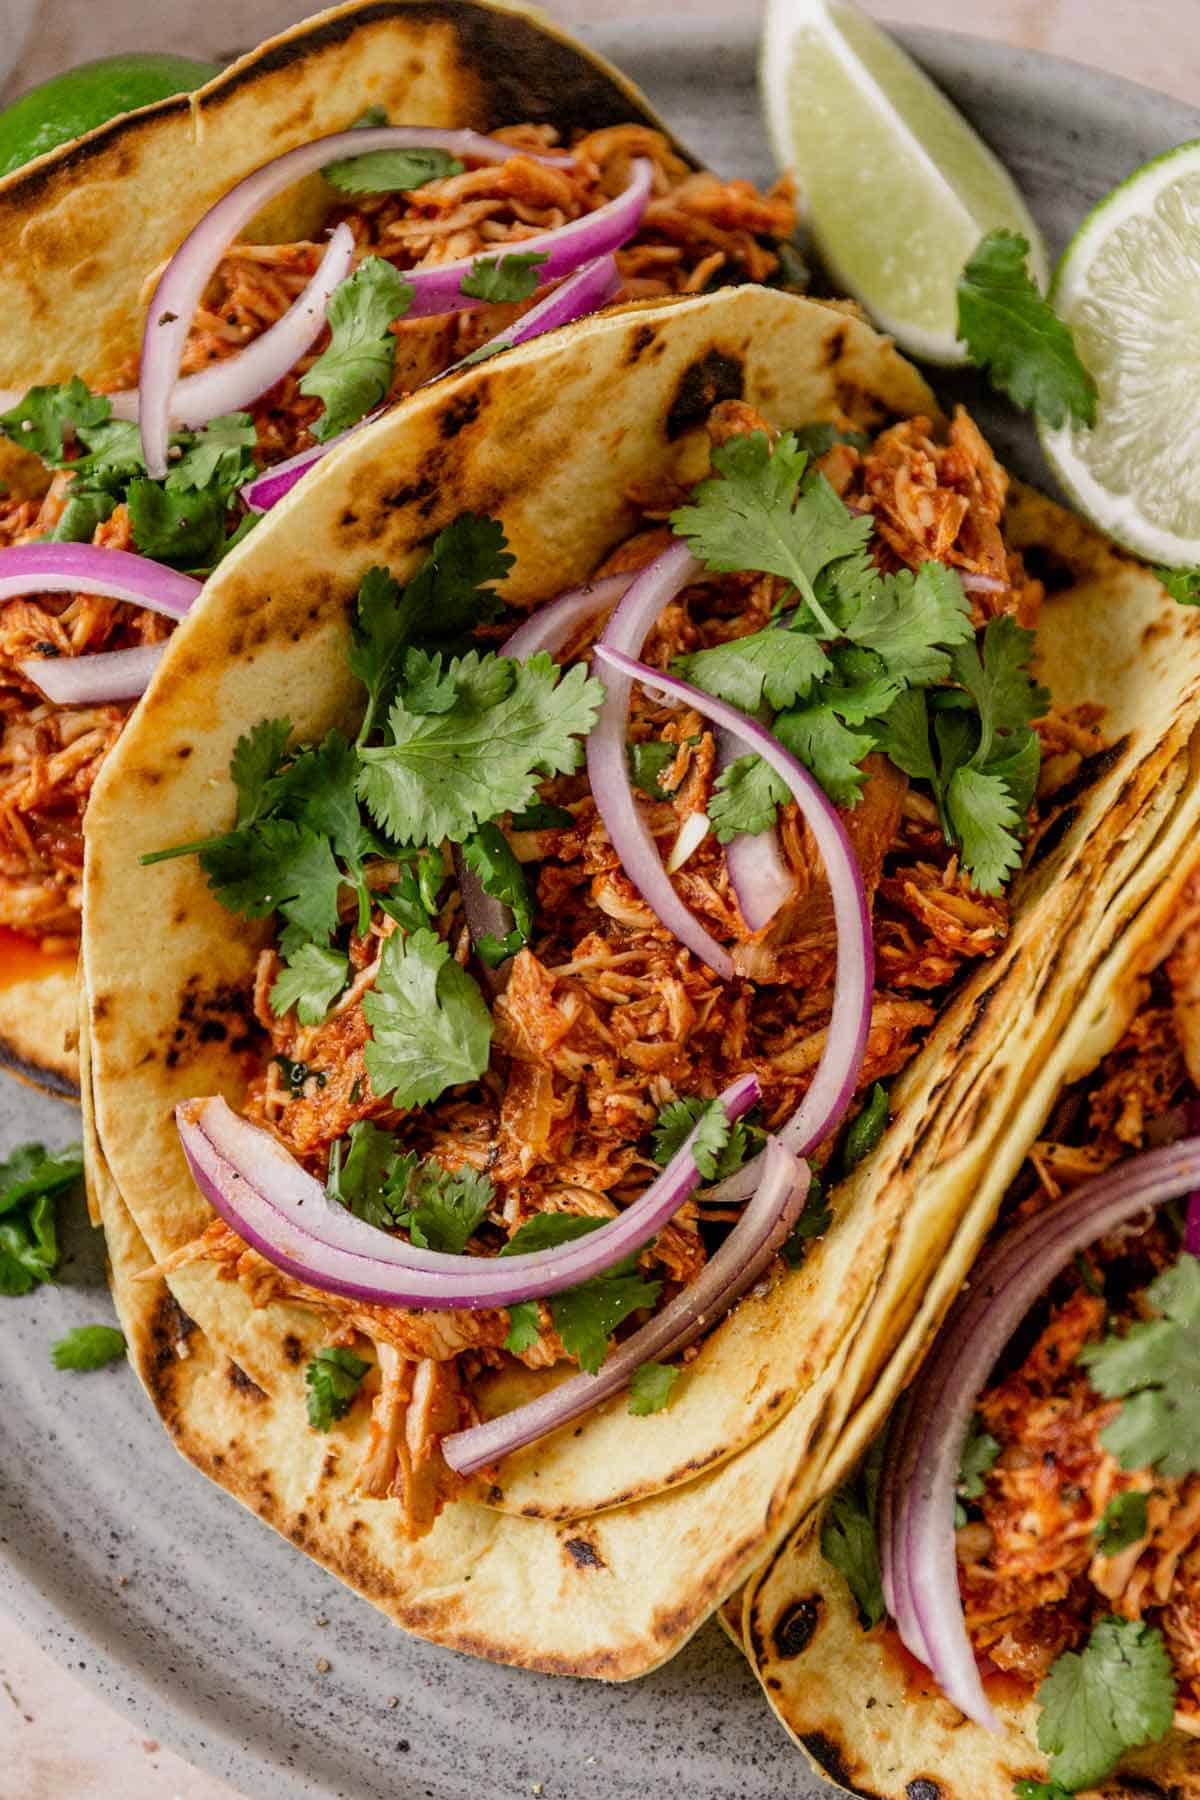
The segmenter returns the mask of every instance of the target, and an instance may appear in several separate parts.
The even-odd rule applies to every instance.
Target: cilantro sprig
[[[697,1096],[685,1096],[667,1103],[660,1109],[653,1134],[653,1155],[656,1163],[665,1167],[679,1151],[690,1134],[697,1132],[691,1154],[705,1182],[721,1181],[738,1170],[762,1145],[765,1133],[743,1118],[731,1126],[719,1099],[707,1101]]]
[[[548,253],[528,252],[508,252],[501,256],[483,256],[476,259],[460,283],[460,291],[466,296],[488,303],[506,303],[519,302],[532,296],[538,285],[538,268],[548,260]]]
[[[82,1146],[76,1144],[60,1150],[48,1150],[38,1143],[27,1143],[16,1148],[0,1167],[0,1295],[18,1296],[52,1279],[59,1260],[56,1214],[57,1201],[81,1183],[83,1172]]]
[[[878,1624],[886,1615],[876,1529],[878,1497],[885,1439],[877,1439],[857,1473],[831,1495],[822,1519],[820,1545],[823,1558],[842,1574],[855,1600],[861,1625],[866,1630]]]
[[[58,1370],[91,1371],[107,1365],[124,1355],[126,1347],[125,1335],[115,1327],[99,1324],[92,1324],[75,1327],[56,1340],[51,1349],[52,1362]]]
[[[420,930],[407,937],[397,931],[385,941],[377,983],[363,998],[364,1015],[373,1032],[363,1054],[374,1093],[391,1096],[393,1105],[405,1109],[430,1104],[448,1087],[476,1080],[487,1066],[493,1022],[477,983],[450,955],[449,947],[430,930]]]
[[[661,1290],[661,1282],[641,1275],[636,1252],[599,1275],[548,1299],[552,1321],[567,1353],[576,1358],[585,1372],[596,1374],[603,1363],[611,1336],[632,1312],[654,1306]],[[524,1222],[500,1254],[513,1255],[549,1248],[579,1238],[602,1226],[606,1220],[569,1214],[541,1213]],[[525,1300],[510,1307],[510,1329],[505,1347],[517,1354],[531,1347],[538,1335],[538,1302]]]
[[[1161,1739],[1172,1726],[1175,1692],[1171,1660],[1161,1631],[1144,1621],[1110,1617],[1099,1619],[1084,1650],[1060,1654],[1042,1683],[1037,1694],[1042,1709],[1038,1727],[1038,1745],[1049,1755],[1051,1776],[1069,1790],[1090,1787],[1107,1777],[1124,1751]]]
[[[332,341],[298,383],[302,393],[322,399],[325,410],[309,429],[322,443],[350,428],[387,397],[395,369],[396,340],[390,326],[408,312],[415,290],[390,261],[374,255],[365,259],[353,274],[334,291],[326,308]]]
[[[1200,1378],[1200,1261],[1184,1252],[1175,1264],[1161,1274],[1145,1289],[1145,1303],[1158,1316],[1133,1324],[1123,1335],[1111,1334],[1100,1343],[1084,1346],[1079,1358],[1095,1388],[1106,1398],[1122,1400],[1118,1415],[1099,1433],[1102,1444],[1127,1469],[1152,1468],[1169,1477],[1180,1477],[1200,1470],[1200,1425],[1194,1400]]]
[[[1140,1490],[1127,1490],[1112,1497],[1107,1504],[1101,1520],[1093,1535],[1093,1543],[1098,1555],[1108,1557],[1145,1538],[1148,1532],[1148,1495]]]
[[[370,1363],[343,1347],[323,1347],[306,1366],[307,1414],[309,1425],[317,1431],[328,1431],[334,1422],[346,1416],[354,1402],[362,1382],[371,1367]]]
[[[1096,383],[1081,361],[1070,330],[1039,291],[1027,271],[1028,240],[1013,231],[998,229],[986,234],[968,261],[958,281],[958,335],[973,362],[986,369],[992,382],[1020,408],[1033,411],[1057,429],[1069,418],[1085,426],[1094,424],[1097,393]]]

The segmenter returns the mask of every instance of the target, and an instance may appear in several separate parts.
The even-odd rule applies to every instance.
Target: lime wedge
[[[759,76],[768,130],[779,163],[794,168],[801,184],[815,245],[833,279],[863,303],[875,320],[909,352],[949,366],[967,360],[956,334],[956,281],[984,233],[1002,226],[1023,234],[1031,243],[1031,272],[1044,286],[1046,261],[1039,233],[1009,174],[944,95],[893,41],[846,0],[768,0]]]
[[[58,75],[28,92],[0,114],[0,177],[118,115],[204,84],[220,71],[217,66],[168,53],[130,52],[86,64]]]
[[[1057,311],[1072,329],[1079,354],[1098,385],[1095,426],[1041,427],[1043,449],[1061,482],[1081,511],[1130,551],[1171,567],[1200,564],[1200,143],[1184,144],[1139,169],[1093,210],[1066,249],[1050,290]]]

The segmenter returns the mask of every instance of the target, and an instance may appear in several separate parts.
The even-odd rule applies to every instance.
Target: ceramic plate
[[[665,1669],[638,1684],[610,1689],[486,1666],[407,1638],[177,1459],[131,1376],[116,1371],[77,1380],[52,1370],[47,1347],[69,1325],[107,1316],[100,1243],[77,1218],[68,1228],[61,1285],[0,1304],[0,1380],[5,1395],[0,1544],[6,1562],[5,1601],[42,1645],[155,1735],[255,1800],[455,1800],[474,1792],[495,1800],[639,1800],[656,1791],[686,1792],[691,1800],[817,1800],[823,1789],[773,1721],[746,1666],[713,1624]],[[904,38],[1009,165],[1057,254],[1087,207],[1140,162],[1200,131],[1197,116],[1175,101],[1070,64],[946,34],[914,31]],[[590,35],[639,81],[681,136],[714,167],[765,181],[772,170],[755,103],[753,38],[745,25],[718,31],[656,25]],[[30,1137],[64,1142],[78,1131],[70,1109],[7,1084],[0,1091],[0,1148]],[[1044,479],[1031,434],[981,397],[970,378],[936,379],[944,396],[968,398],[1003,455],[1023,474]]]

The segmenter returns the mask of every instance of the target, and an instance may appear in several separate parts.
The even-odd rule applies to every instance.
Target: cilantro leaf
[[[871,518],[852,515],[822,475],[813,476],[800,487],[809,459],[792,434],[782,434],[772,449],[765,432],[734,437],[712,451],[712,463],[719,476],[707,479],[695,487],[690,503],[671,514],[671,527],[691,544],[694,555],[715,572],[760,571],[774,573],[792,585],[810,607],[823,635],[832,638],[839,634],[817,600],[813,583],[827,565],[862,549],[874,529]]]
[[[669,1402],[680,1371],[678,1367],[650,1361],[639,1365],[630,1379],[628,1412],[634,1416],[647,1416],[665,1409]]]
[[[651,739],[627,744],[627,755],[631,781],[648,797],[661,800],[667,796],[659,781],[660,776],[675,760],[679,746],[658,740]]]
[[[326,410],[309,429],[323,443],[356,423],[388,395],[395,364],[396,340],[389,326],[409,310],[414,290],[392,263],[372,255],[331,295],[326,311],[331,334],[331,343],[299,381],[300,392],[323,399]]]
[[[0,1295],[18,1296],[51,1279],[58,1264],[59,1252],[56,1225],[56,1201],[81,1181],[83,1172],[82,1146],[77,1145],[51,1152],[38,1143],[28,1143],[17,1148],[0,1167]]]
[[[129,483],[126,498],[135,545],[142,553],[157,560],[188,568],[209,568],[218,561],[226,546],[227,496],[213,488],[174,490],[165,483],[140,476]]]
[[[661,1281],[643,1278],[638,1269],[636,1254],[602,1274],[551,1297],[549,1303],[554,1326],[568,1354],[576,1358],[585,1372],[594,1374],[599,1371],[607,1352],[609,1341],[619,1325],[633,1312],[655,1304],[661,1290]]]
[[[854,1479],[834,1491],[822,1517],[820,1539],[821,1555],[844,1577],[856,1603],[860,1623],[865,1631],[878,1624],[886,1615],[874,1517],[874,1509],[860,1479]]]
[[[510,252],[500,256],[483,256],[476,259],[460,283],[460,293],[490,303],[518,302],[529,298],[538,288],[538,268],[548,260],[548,253],[526,252]]]
[[[1036,634],[1017,625],[1007,613],[989,621],[983,635],[982,653],[973,640],[957,648],[952,659],[953,676],[974,699],[981,721],[981,743],[974,759],[976,767],[986,767],[994,754],[1002,754],[1015,746],[1007,741],[1045,711],[1051,699],[1048,691],[1038,686],[1029,673]]]
[[[524,871],[500,828],[492,821],[481,825],[461,846],[466,865],[473,871],[485,893],[509,906],[513,917],[513,926],[502,940],[491,933],[481,939],[475,948],[488,967],[495,967],[516,953],[529,939],[533,925],[533,907]]]
[[[945,680],[950,672],[949,648],[975,640],[970,606],[957,571],[933,560],[922,563],[916,573],[906,569],[889,576],[874,575],[845,629],[852,642],[874,651],[882,659],[888,673],[918,687]]]
[[[323,168],[323,177],[341,192],[356,194],[413,191],[432,181],[463,173],[465,164],[438,147],[414,148],[372,150],[359,156],[340,159]]]
[[[534,1214],[520,1226],[500,1252],[502,1256],[524,1254],[555,1247],[588,1234],[605,1223],[605,1219],[574,1214],[550,1212]]]
[[[990,380],[1020,408],[1034,411],[1056,429],[1069,417],[1083,425],[1094,424],[1097,393],[1095,382],[1080,360],[1070,330],[1039,291],[1025,268],[1030,246],[1025,238],[1008,230],[993,230],[984,236],[964,268],[958,283],[958,335],[973,363],[988,370]]]
[[[1107,1557],[1145,1538],[1148,1533],[1148,1495],[1138,1490],[1127,1490],[1111,1497],[1093,1536],[1093,1544],[1097,1554]]]
[[[1085,1345],[1078,1360],[1087,1367],[1092,1384],[1106,1398],[1121,1398],[1123,1403],[1117,1417],[1099,1433],[1103,1444],[1125,1469],[1154,1468],[1166,1476],[1182,1476],[1200,1469],[1200,1421],[1194,1401],[1200,1377],[1200,1261],[1186,1252],[1145,1289],[1145,1302],[1159,1317],[1133,1324],[1123,1336],[1109,1335],[1100,1344]]]
[[[836,443],[844,443],[862,451],[869,447],[869,438],[861,432],[843,430],[826,421],[814,421],[795,428],[792,433],[798,448],[808,453],[809,457],[814,461],[825,454]]]
[[[514,1355],[521,1356],[536,1345],[540,1332],[540,1312],[537,1300],[528,1300],[513,1303],[508,1309],[509,1327],[502,1346]]]
[[[323,1347],[308,1364],[305,1372],[308,1423],[314,1430],[325,1431],[349,1412],[362,1381],[372,1365],[344,1347]]]
[[[542,778],[575,769],[582,755],[581,739],[593,725],[604,690],[579,663],[564,673],[543,653],[523,663],[473,652],[452,661],[447,672],[458,692],[453,709],[438,715],[413,713],[400,694],[388,714],[389,743],[361,751],[360,792],[370,811],[389,836],[401,844],[464,840],[482,823],[530,803]]]
[[[770,628],[674,659],[672,671],[719,698],[749,713],[757,713],[764,700],[779,709],[807,696],[816,682],[831,671],[832,664],[817,639],[799,631]]]
[[[866,778],[860,764],[877,743],[875,733],[851,729],[841,722],[833,705],[824,702],[780,714],[774,722],[774,732],[784,746],[811,771],[824,790],[836,804],[851,806],[856,803]]]
[[[282,969],[270,991],[269,1000],[273,1012],[281,1016],[295,1006],[300,1023],[307,1025],[317,1024],[324,1019],[332,1002],[345,985],[349,974],[349,959],[343,952],[311,942],[300,945]]]
[[[570,828],[575,822],[572,814],[565,808],[540,801],[536,801],[520,812],[513,812],[510,823],[513,831],[544,831]]]
[[[253,477],[256,467],[253,456],[256,439],[255,425],[251,414],[240,412],[213,418],[198,432],[180,435],[175,441],[183,446],[181,456],[170,465],[164,484],[172,491],[183,492],[217,486],[226,500],[237,486]],[[137,425],[127,427],[135,436],[139,466],[141,462],[140,438]],[[111,444],[107,453],[110,460],[114,453]]]
[[[266,811],[271,795],[270,782],[280,769],[291,733],[291,722],[285,718],[271,718],[260,721],[238,739],[230,762],[230,773],[238,794],[237,827],[250,825]]]
[[[887,1091],[880,1082],[875,1082],[866,1102],[847,1130],[840,1150],[840,1171],[843,1176],[848,1174],[876,1148],[887,1128],[889,1107]]]
[[[249,918],[263,917],[277,909],[305,936],[319,942],[329,936],[338,923],[338,894],[342,877],[327,839],[290,819],[268,818],[233,833],[200,851],[200,861],[212,889],[224,906]]]
[[[126,1347],[125,1337],[119,1329],[105,1325],[87,1325],[73,1328],[53,1344],[51,1352],[53,1364],[57,1369],[86,1371],[97,1369],[122,1356]]]
[[[1200,568],[1189,568],[1175,569],[1155,565],[1153,572],[1172,599],[1183,605],[1200,605]]]
[[[120,482],[108,485],[75,477],[70,483],[66,503],[57,523],[48,535],[53,542],[91,542],[98,526],[110,518],[121,498],[122,486]]]
[[[425,903],[419,878],[410,865],[402,869],[399,880],[384,892],[376,892],[374,897],[377,904],[407,932],[412,933],[430,925],[434,913]]]
[[[63,466],[67,441],[72,431],[106,422],[111,417],[111,402],[104,396],[93,394],[78,376],[67,383],[32,387],[14,407],[0,415],[0,433],[18,446],[36,455],[51,467]]]
[[[406,940],[396,932],[385,941],[376,987],[364,996],[363,1009],[373,1035],[364,1052],[368,1076],[377,1096],[390,1096],[393,1104],[403,1110],[434,1102],[446,1088],[475,1080],[487,1066],[493,1022],[476,982],[451,958],[448,946],[428,930],[417,931]]]
[[[963,1501],[981,1499],[986,1489],[986,1478],[1000,1452],[999,1442],[986,1431],[978,1415],[973,1415],[961,1456],[959,1475],[956,1486],[955,1523],[957,1528],[967,1523],[968,1515]]]
[[[500,522],[482,515],[463,514],[439,533],[425,561],[402,590],[384,568],[369,569],[360,586],[352,643],[347,653],[350,669],[368,689],[368,707],[358,740],[365,743],[377,715],[386,709],[412,643],[419,636],[423,644],[445,644],[475,624],[495,616],[501,603],[490,583],[504,579],[513,563]]]
[[[341,859],[344,879],[359,890],[358,930],[365,933],[369,921],[371,901],[361,862],[370,846],[357,795],[358,763],[354,748],[338,730],[331,730],[319,746],[299,750],[290,765],[273,779],[269,791],[270,805],[279,816],[290,819],[328,841],[336,857]]]
[[[928,697],[923,690],[909,688],[897,698],[877,725],[878,747],[905,773],[914,779],[925,780],[936,787],[938,776],[930,741]]]
[[[409,1200],[415,1203],[398,1216],[396,1222],[408,1229],[413,1243],[420,1247],[447,1254],[462,1255],[469,1239],[486,1217],[494,1196],[494,1187],[490,1178],[468,1167],[448,1172],[430,1158],[416,1170],[409,1183]]]
[[[1018,832],[1023,817],[1002,777],[967,766],[957,768],[951,777],[946,794],[946,811],[961,849],[964,867],[970,872],[975,887],[984,894],[1000,893],[1005,879],[1019,863],[1021,854]]]
[[[1145,1622],[1108,1616],[1097,1621],[1085,1650],[1060,1654],[1037,1692],[1042,1709],[1038,1727],[1038,1744],[1051,1757],[1050,1774],[1069,1789],[1090,1787],[1105,1778],[1126,1750],[1161,1739],[1172,1726],[1176,1685],[1162,1632]]]
[[[810,1239],[824,1235],[832,1221],[832,1211],[827,1205],[823,1183],[818,1175],[812,1175],[804,1206],[788,1237],[780,1248],[780,1254],[789,1267],[798,1268],[806,1257]]]
[[[734,759],[720,774],[714,784],[708,808],[708,816],[718,840],[723,844],[742,833],[760,833],[774,824],[778,804],[788,799],[790,791],[779,775],[758,755],[752,753]]]
[[[653,1153],[655,1162],[664,1167],[677,1154],[692,1131],[698,1133],[692,1148],[693,1158],[703,1179],[709,1182],[722,1179],[739,1169],[757,1147],[754,1128],[741,1119],[731,1126],[719,1100],[706,1101],[698,1097],[682,1097],[665,1105],[660,1109],[653,1135]]]
[[[331,1144],[326,1193],[366,1223],[381,1229],[394,1229],[406,1204],[410,1183],[419,1159],[415,1152],[402,1152],[393,1133],[382,1129],[369,1120],[356,1120],[346,1136]]]

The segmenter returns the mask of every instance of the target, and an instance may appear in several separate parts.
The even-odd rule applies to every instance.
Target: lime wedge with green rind
[[[962,268],[986,232],[1005,227],[1029,239],[1033,276],[1044,286],[1046,265],[1040,234],[1009,174],[961,115],[908,55],[854,6],[842,0],[768,0],[759,76],[768,129],[778,161],[798,175],[816,248],[835,282],[862,302],[877,323],[910,352],[946,366],[967,361],[957,334],[956,284]]]
[[[1043,449],[1064,489],[1083,513],[1126,548],[1161,565],[1186,566],[1200,564],[1200,143],[1184,144],[1138,169],[1091,212],[1066,249],[1051,287],[1051,300],[1072,331],[1078,353],[1098,384],[1095,425],[1040,426]]]
[[[219,73],[219,66],[172,54],[128,53],[85,64],[60,74],[25,94],[0,114],[0,177],[119,115],[182,92],[200,87]]]

